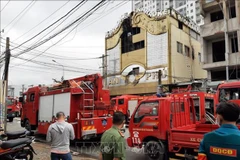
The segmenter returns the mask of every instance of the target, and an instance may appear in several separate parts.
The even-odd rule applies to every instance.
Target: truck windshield
[[[119,99],[118,102],[119,105],[123,105],[124,103],[124,99]]]
[[[111,105],[112,107],[116,105],[116,100],[114,99],[112,100],[111,101]]]
[[[13,100],[8,99],[6,100],[7,106],[13,105]]]
[[[221,90],[220,88],[219,101],[220,102],[224,102],[230,100],[235,100],[239,99],[239,93],[240,89],[239,91],[240,88],[222,88]]]
[[[158,114],[158,112],[159,102],[157,101],[153,102],[145,102],[141,103],[136,112],[134,116],[134,123],[138,123],[146,116],[157,116]]]

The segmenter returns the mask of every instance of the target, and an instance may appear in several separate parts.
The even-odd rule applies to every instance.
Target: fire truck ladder
[[[86,86],[81,88],[84,90],[83,99],[83,115],[89,115],[93,116],[94,112],[94,92],[93,90],[86,82],[82,81],[83,86]],[[88,104],[87,106],[86,103],[88,101],[90,101],[90,105]],[[86,99],[85,96],[87,95],[88,95]]]
[[[90,86],[85,82],[83,81],[81,82],[84,87],[81,87],[77,82],[73,80],[73,81],[78,87],[79,88],[83,91],[83,116],[93,116],[94,112],[94,92]],[[86,105],[86,101],[91,101],[92,103],[92,105]],[[90,95],[88,97],[90,96],[92,98],[85,98],[86,95]],[[89,110],[90,109],[92,110]]]

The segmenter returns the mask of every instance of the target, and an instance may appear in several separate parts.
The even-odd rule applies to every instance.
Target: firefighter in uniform
[[[125,121],[125,116],[122,112],[116,111],[113,115],[113,125],[109,130],[105,131],[101,138],[100,151],[99,159],[102,160],[125,160],[125,154],[126,146],[123,133],[121,132],[121,128],[123,128]]]
[[[236,125],[236,123],[239,118],[240,110],[238,105],[230,102],[221,102],[217,108],[216,110],[217,116],[216,120],[218,125],[220,126],[220,128],[212,132],[206,134],[200,144],[200,146],[198,156],[198,160],[240,160],[240,132]]]

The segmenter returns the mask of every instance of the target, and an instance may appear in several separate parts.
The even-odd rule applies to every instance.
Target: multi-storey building
[[[181,14],[189,18],[198,24],[202,24],[202,18],[200,12],[200,5],[199,0],[133,0],[132,3],[133,9],[134,11],[138,11],[140,9],[145,9],[151,12],[152,11],[159,12],[166,9],[170,8],[174,8],[176,10]]]
[[[202,11],[204,18],[204,25],[201,26],[201,35],[202,51],[203,69],[207,70],[208,74],[208,78],[214,81],[219,81],[226,80],[228,74],[229,80],[240,79],[240,66],[239,68],[240,60],[240,51],[239,53],[240,46],[240,0],[222,0],[216,1],[212,0],[212,1],[203,0],[201,5]],[[227,66],[229,74],[226,72]]]
[[[160,84],[170,84],[189,81],[195,79],[199,79],[206,78],[207,74],[206,71],[202,70],[202,64],[200,60],[201,54],[200,37],[197,28],[199,27],[176,12],[175,10],[170,9],[165,12],[160,13],[152,17],[146,13],[142,12],[133,12],[129,15],[126,15],[119,23],[118,27],[107,33],[105,40],[106,44],[106,50],[104,75],[105,79],[105,86],[110,88],[111,96],[126,94],[149,94],[156,93],[157,87]]]

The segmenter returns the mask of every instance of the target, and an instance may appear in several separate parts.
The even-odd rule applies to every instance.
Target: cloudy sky
[[[1,46],[3,52],[5,49],[6,37],[10,37],[11,53],[13,56],[20,55],[16,58],[11,58],[9,77],[9,85],[16,85],[49,84],[53,83],[52,78],[60,79],[63,74],[62,65],[64,66],[65,70],[64,75],[66,79],[102,71],[98,68],[101,66],[101,59],[81,60],[84,59],[100,57],[104,52],[105,46],[104,42],[105,38],[105,33],[115,27],[123,14],[131,11],[131,2],[115,0],[108,3],[95,12],[95,13],[79,24],[76,29],[70,28],[61,34],[35,49],[25,53],[21,52],[37,43],[48,38],[75,20],[95,5],[101,1],[97,1],[90,0],[85,3],[70,16],[66,19],[63,19],[58,23],[27,43],[17,48],[16,47],[20,44],[31,38],[51,24],[64,15],[80,2],[78,1],[1,1],[1,29],[5,31],[1,34],[2,40]],[[73,31],[63,39],[62,39],[71,29]],[[51,68],[51,64],[56,66],[52,67]],[[39,61],[42,65],[38,65]],[[61,38],[60,42],[56,44]],[[54,59],[57,63],[53,62]],[[3,72],[3,66],[1,70]]]

